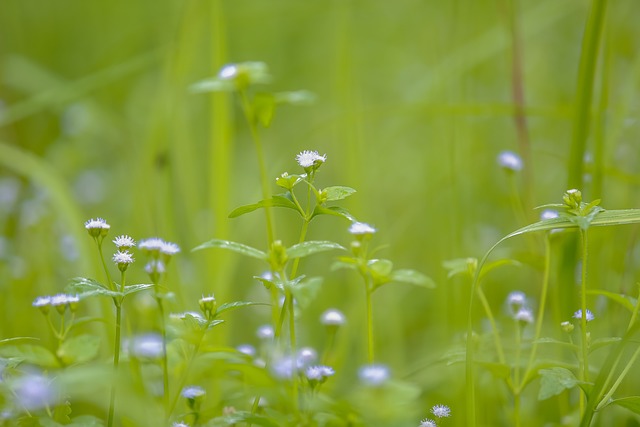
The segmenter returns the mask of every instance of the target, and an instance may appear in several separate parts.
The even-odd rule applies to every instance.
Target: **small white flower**
[[[508,295],[507,300],[507,301],[509,305],[513,305],[522,306],[526,304],[527,300],[526,296],[523,292],[519,291],[513,291]]]
[[[275,333],[273,327],[269,325],[264,325],[260,327],[259,327],[256,333],[258,337],[262,340],[268,340],[274,338]]]
[[[322,314],[321,319],[321,324],[328,326],[339,326],[343,325],[346,321],[344,314],[340,311],[336,309],[328,309]]]
[[[296,160],[300,166],[306,169],[323,163],[326,161],[326,154],[321,156],[317,151],[304,150],[296,156]]]
[[[110,229],[110,225],[102,218],[98,217],[99,218],[87,220],[84,225],[87,230],[99,229],[100,230],[108,230]]]
[[[374,364],[361,367],[359,371],[359,377],[362,382],[367,385],[372,386],[378,386],[383,384],[389,379],[390,375],[389,369],[386,366]]]
[[[498,162],[500,166],[507,170],[514,171],[520,171],[523,166],[521,158],[513,152],[509,151],[502,151],[498,157]]]
[[[558,212],[555,210],[550,209],[546,209],[541,212],[540,217],[541,220],[546,220],[556,218],[559,216]]]
[[[184,422],[173,422],[172,427],[190,427],[190,425]]]
[[[328,366],[322,365],[317,366],[310,366],[305,370],[305,374],[308,380],[317,381],[321,381],[325,380],[328,376],[333,376],[335,373],[334,369]]]
[[[128,249],[132,248],[136,246],[134,239],[127,235],[120,235],[122,236],[117,236],[113,241],[113,242],[118,249]]]
[[[585,317],[587,322],[593,321],[595,317],[593,313],[588,309],[586,311]],[[582,309],[579,309],[574,313],[573,318],[578,319],[582,319],[583,313],[582,314]]]
[[[198,320],[205,321],[204,317],[199,313],[194,311],[184,311],[186,312],[176,313],[172,313],[168,316],[172,319],[183,320],[185,320],[187,315],[193,317]]]
[[[243,344],[236,347],[237,351],[248,356],[253,357],[256,355],[256,348],[249,344]]]
[[[138,244],[138,248],[143,251],[151,253],[162,251],[161,250],[165,242],[161,238],[153,237],[155,238],[150,238],[142,240]]]
[[[49,296],[39,296],[33,301],[32,305],[35,307],[42,307],[49,306],[51,303],[51,297]]]
[[[165,255],[172,256],[180,252],[180,249],[178,245],[174,243],[170,242],[165,242],[163,241],[160,248],[160,252]]]
[[[14,391],[16,397],[21,406],[22,406],[28,410],[36,410],[47,406],[53,403],[57,394],[49,380],[43,376],[36,374],[28,374],[17,381]]]
[[[451,414],[450,408],[448,406],[444,405],[436,405],[431,409],[431,413],[435,416],[439,418],[449,417]]]
[[[182,389],[181,394],[184,398],[189,399],[196,399],[202,397],[206,394],[206,392],[202,387],[196,386],[189,386]]]
[[[134,258],[133,258],[132,254],[127,251],[121,252],[123,251],[119,251],[113,254],[113,262],[119,265],[122,264],[130,264],[134,262]]]
[[[518,311],[514,316],[514,320],[528,323],[533,323],[534,318],[531,310],[525,307],[521,307]]]
[[[225,66],[219,71],[218,77],[221,79],[228,80],[235,78],[238,73],[238,67],[234,64],[229,64]]]
[[[430,419],[426,418],[424,419],[423,419],[418,427],[437,427],[437,426],[436,422]]]
[[[62,294],[58,294],[51,297],[50,304],[53,306],[58,306],[70,304],[79,302],[79,297],[75,295]]]
[[[316,361],[318,356],[316,350],[310,347],[303,347],[298,351],[297,358],[297,363],[299,368],[303,368],[307,366]]]
[[[163,353],[163,342],[162,338],[159,334],[151,333],[149,334],[141,335],[133,338],[130,343],[130,352],[135,356],[139,358],[157,359],[161,357]]]
[[[275,377],[281,379],[288,379],[292,378],[294,373],[298,370],[297,362],[292,356],[286,356],[276,359],[270,367],[270,369]]]
[[[145,269],[146,272],[151,275],[154,274],[163,274],[165,271],[165,266],[163,262],[161,261],[153,260],[146,264]]]
[[[349,233],[353,235],[357,235],[372,234],[376,232],[377,230],[369,224],[360,222],[353,222],[349,228]]]

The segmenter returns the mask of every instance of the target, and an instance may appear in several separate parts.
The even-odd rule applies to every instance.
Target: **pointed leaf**
[[[315,102],[316,97],[314,93],[306,90],[298,90],[300,91],[281,92],[274,94],[275,102],[279,104],[286,103],[284,104],[299,105],[309,105]]]
[[[229,218],[236,218],[247,213],[249,213],[261,208],[270,207],[282,207],[291,209],[299,212],[298,208],[293,201],[289,198],[288,193],[286,193],[279,195],[275,195],[270,199],[262,200],[256,203],[247,205],[241,206],[235,209],[229,214]]]
[[[435,283],[432,279],[425,275],[421,273],[414,270],[408,269],[402,269],[398,270],[394,270],[389,277],[391,281],[411,284],[428,288],[434,288],[436,287]]]
[[[125,286],[124,296],[128,295],[142,291],[148,289],[153,288],[154,284],[137,284],[133,285]]]
[[[637,302],[638,301],[634,298],[623,294],[619,294],[607,291],[601,290],[587,290],[587,294],[596,295],[600,295],[604,296],[621,305],[627,309],[632,313]]]
[[[316,253],[330,250],[339,249],[345,250],[346,249],[337,243],[329,241],[307,241],[292,246],[286,250],[286,252],[289,258],[300,258],[308,256]]]
[[[95,358],[98,354],[101,341],[99,337],[87,334],[84,334],[65,340],[56,353],[62,362],[66,365],[86,362]]]
[[[262,260],[266,260],[268,256],[264,252],[249,246],[236,242],[218,239],[213,239],[200,245],[191,250],[194,251],[200,250],[208,248],[221,248],[230,250],[244,255]]]
[[[559,394],[563,392],[566,389],[571,389],[580,383],[573,373],[567,369],[558,367],[555,367],[550,369],[541,369],[539,372],[541,377],[540,382],[540,388],[538,396],[538,400],[544,400]]]
[[[326,201],[333,201],[345,199],[356,192],[356,190],[352,188],[344,186],[330,186],[332,187],[327,187],[322,190],[324,194],[325,193],[327,197]]]
[[[256,93],[253,99],[253,109],[258,120],[265,128],[269,127],[272,121],[275,111],[275,99],[273,94],[269,93],[264,93]]]
[[[65,288],[66,293],[77,294],[83,297],[87,297],[97,295],[111,297],[116,297],[120,295],[119,293],[110,290],[100,283],[90,278],[78,277],[71,279],[70,283]]]
[[[43,346],[32,344],[19,344],[0,347],[0,357],[9,358],[18,358],[30,364],[36,365],[45,368],[58,368],[60,365],[55,355],[49,350]]]
[[[477,266],[477,259],[469,257],[470,258],[461,258],[443,261],[442,265],[448,272],[447,277],[450,278],[455,276],[459,274],[466,274],[472,276]]]
[[[58,405],[55,408],[52,415],[53,420],[64,425],[69,424],[71,420],[70,415],[72,411],[71,409],[71,405],[69,401],[65,401],[65,402]]]
[[[9,344],[15,344],[16,342],[23,341],[28,341],[32,340],[35,341],[39,341],[39,338],[29,337],[12,337],[14,338],[9,338],[1,340],[0,341],[0,346],[6,345]]]
[[[611,400],[609,404],[614,404],[625,408],[637,414],[640,414],[640,396],[630,396],[623,398],[615,399]]]
[[[621,341],[622,339],[619,337],[602,337],[604,338],[600,338],[593,340],[589,346],[589,352],[592,352],[598,349]]]
[[[237,309],[243,307],[259,305],[268,305],[270,304],[254,302],[236,301],[237,302],[225,303],[219,306],[216,311],[214,318],[225,312]]]
[[[302,309],[304,309],[310,305],[315,299],[319,291],[323,281],[323,277],[311,277],[301,282],[295,286],[291,288],[292,293],[298,305]]]
[[[352,222],[357,221],[355,217],[349,213],[346,209],[336,206],[326,207],[319,205],[317,205],[314,210],[312,214],[311,219],[319,215],[329,215],[338,216],[346,219]]]

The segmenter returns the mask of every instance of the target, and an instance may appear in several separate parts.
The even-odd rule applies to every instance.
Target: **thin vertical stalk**
[[[587,275],[588,253],[588,245],[587,230],[581,230],[582,244],[581,289],[581,317],[580,321],[581,327],[581,343],[582,365],[582,380],[588,383],[589,379],[588,346],[587,319],[587,305],[586,301],[587,287]],[[584,393],[581,393],[581,415],[583,414],[584,404],[586,397]]]
[[[169,415],[170,407],[169,382],[168,373],[168,363],[166,341],[166,333],[165,314],[162,299],[156,292],[156,300],[159,308],[160,314],[160,324],[162,340],[162,357],[163,379],[163,399],[164,401],[165,415],[168,420]]]
[[[591,121],[590,117],[596,68],[602,31],[604,24],[607,0],[592,0],[588,18],[585,28],[582,44],[582,50],[578,73],[575,103],[575,109],[571,144],[568,158],[569,162],[568,169],[568,188],[581,188],[583,183],[583,164],[587,138],[589,134]]]
[[[369,364],[373,364],[375,359],[374,358],[374,345],[373,322],[372,295],[369,284],[367,279],[366,284],[366,311],[367,333],[367,359]]]
[[[114,346],[114,356],[113,361],[114,377],[117,382],[117,380],[121,341],[121,320],[123,298],[114,298],[114,304],[116,308],[116,324]],[[108,422],[107,426],[110,427],[113,425],[115,406],[116,388],[116,383],[114,382],[111,387],[109,412],[108,413]],[[123,271],[121,275],[121,283],[120,292],[124,292],[125,288],[125,272]]]
[[[515,427],[520,427],[521,423],[520,422],[521,393],[522,389],[523,388],[519,387],[520,381],[520,359],[521,355],[522,335],[522,326],[519,321],[516,320],[516,349],[514,367],[514,378],[513,383],[516,384],[516,388],[514,391],[514,423]]]
[[[254,113],[245,89],[239,91],[242,103],[244,114],[247,120],[250,131],[255,147],[258,161],[261,185],[262,189],[262,195],[263,199],[267,200],[271,198],[270,185],[271,180],[268,180],[267,176],[264,152],[260,135],[258,131]],[[270,207],[265,206],[264,210],[266,219],[268,242],[270,246],[274,240],[274,227]]]

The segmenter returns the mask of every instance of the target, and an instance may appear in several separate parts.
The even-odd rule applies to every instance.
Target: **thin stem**
[[[550,243],[550,234],[546,233],[544,240],[545,250],[544,266],[543,279],[538,312],[536,320],[535,331],[530,354],[526,370],[521,383],[516,385],[520,390],[524,388],[525,383],[531,373],[537,352],[538,340],[540,338],[544,315],[548,291],[549,283],[551,258]]]
[[[291,291],[287,291],[286,305],[288,302],[289,322],[289,328],[290,342],[291,352],[294,356],[296,349],[295,317],[293,302],[293,296],[291,295]],[[298,377],[295,373],[297,368],[296,363],[296,358],[292,356],[292,364],[294,365],[292,370],[293,374],[292,383],[292,399],[294,407],[294,413],[298,414],[298,383],[297,379]]]
[[[372,292],[369,285],[368,280],[365,279],[366,291],[366,311],[368,346],[368,364],[374,364],[374,345],[373,322],[373,317],[372,302],[371,295],[372,297]]]
[[[629,372],[629,371],[637,359],[640,355],[640,347],[638,347],[623,370],[618,377],[614,383],[611,388],[607,393],[602,399],[596,408],[596,411],[600,410],[604,406],[609,403],[609,401],[623,380]]]
[[[518,385],[520,384],[520,359],[521,355],[522,335],[522,326],[519,321],[516,321],[516,349],[514,367],[514,378],[513,382],[517,387],[514,391],[514,417],[515,427],[520,427],[520,411],[521,393],[521,389]]]
[[[195,346],[187,364],[184,372],[180,379],[174,398],[172,399],[168,414],[168,417],[170,417],[176,407],[177,403],[185,384],[188,377],[189,372],[198,353],[203,339],[204,337],[204,333],[202,333],[199,340]]]
[[[166,344],[167,339],[166,336],[166,327],[165,322],[164,309],[161,297],[156,293],[156,299],[159,309],[161,318],[160,320],[160,324],[162,339],[162,347],[163,352],[162,356],[163,378],[163,397],[165,409],[167,420],[169,416],[170,402],[169,388],[168,369],[167,349]]]
[[[582,362],[582,380],[586,382],[589,380],[588,345],[587,324],[587,305],[586,301],[587,287],[587,275],[588,253],[588,247],[587,230],[581,230],[582,243],[581,294],[581,340]],[[584,399],[587,397],[581,392],[581,408],[584,409]]]
[[[96,237],[96,242],[97,244],[101,262],[107,279],[107,284],[109,289],[114,290],[112,280],[104,258],[102,248],[102,240],[98,241]]]
[[[502,364],[506,363],[506,360],[501,342],[500,337],[495,319],[493,315],[488,301],[481,287],[478,287],[477,294],[485,311],[487,317],[490,323],[494,340],[494,344],[498,355],[499,361]]]
[[[264,153],[260,136],[257,128],[253,110],[247,96],[246,90],[241,90],[239,91],[245,116],[247,120],[255,147],[258,160],[263,199],[267,200],[271,198],[270,188],[269,186],[270,182],[267,178]],[[274,241],[274,229],[270,206],[264,208],[267,226],[268,241],[269,245]]]
[[[114,378],[117,380],[121,341],[121,319],[123,298],[118,299],[114,298],[114,302],[116,309],[116,324],[114,346],[114,356],[113,360]],[[109,427],[113,426],[115,406],[116,388],[116,383],[114,382],[111,387],[109,412],[108,413],[108,422],[107,426]],[[125,271],[123,271],[121,275],[121,287],[120,291],[124,293],[125,287]]]

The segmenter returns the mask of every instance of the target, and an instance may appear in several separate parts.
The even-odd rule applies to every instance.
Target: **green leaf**
[[[52,416],[53,420],[64,425],[69,424],[71,420],[69,415],[72,413],[70,401],[67,401],[55,407],[54,411]]]
[[[57,354],[60,359],[66,365],[81,363],[89,361],[95,358],[98,354],[101,341],[99,337],[87,334],[84,334],[65,340],[58,349]]]
[[[21,341],[28,341],[32,340],[35,341],[39,341],[39,339],[38,338],[30,337],[12,337],[14,338],[9,338],[1,340],[0,341],[0,346],[11,344]]]
[[[477,259],[469,257],[470,258],[461,258],[443,261],[442,266],[448,271],[447,278],[451,278],[457,275],[462,274],[466,274],[472,276],[477,268]]]
[[[290,198],[291,197],[288,192],[286,193],[272,196],[271,199],[262,200],[256,203],[247,205],[241,206],[235,209],[229,214],[229,218],[236,218],[243,215],[254,211],[261,208],[270,207],[281,207],[288,208],[300,213],[298,208],[295,204]]]
[[[307,241],[292,246],[286,250],[287,256],[290,258],[300,258],[308,256],[313,254],[330,250],[339,249],[345,250],[346,249],[337,243],[329,241]]]
[[[73,418],[73,422],[66,427],[104,427],[104,423],[101,419],[91,415],[82,415],[77,417]]]
[[[65,288],[66,293],[77,294],[82,298],[98,295],[99,296],[105,296],[111,298],[121,296],[120,292],[115,292],[110,290],[100,283],[90,278],[78,277],[72,279]]]
[[[265,427],[279,427],[281,424],[275,420],[269,417],[258,414],[254,414],[250,412],[242,411],[237,411],[232,414],[227,416],[221,417],[228,425],[234,425],[240,423],[245,423],[252,424]]]
[[[256,93],[253,99],[253,109],[255,116],[258,120],[265,128],[269,127],[272,121],[275,111],[275,99],[273,94],[269,93]]]
[[[311,219],[319,215],[331,215],[341,217],[346,219],[352,222],[357,221],[355,217],[349,213],[346,209],[336,206],[329,207],[325,207],[320,205],[316,205],[312,214]]]
[[[619,337],[602,337],[604,338],[600,338],[593,340],[589,346],[589,352],[592,352],[598,349],[621,341],[622,339]]]
[[[126,296],[135,293],[148,289],[153,288],[154,284],[137,284],[133,285],[125,286],[125,290],[123,294]]]
[[[304,309],[310,305],[316,298],[317,294],[318,294],[323,281],[323,277],[311,277],[301,282],[295,286],[292,286],[291,289],[292,293],[300,308]]]
[[[333,262],[330,268],[331,271],[336,271],[342,269],[358,270],[357,269],[357,261],[352,258],[344,257],[340,257],[337,261]]]
[[[189,86],[190,92],[195,93],[219,92],[223,92],[232,91],[236,88],[232,81],[228,80],[220,79],[216,77],[212,78],[204,79]]]
[[[270,305],[265,303],[252,302],[236,301],[237,302],[225,303],[219,306],[216,311],[214,318],[225,312],[237,309],[243,307],[259,305]]]
[[[200,250],[208,248],[221,248],[230,250],[244,255],[262,260],[266,260],[268,256],[264,252],[246,245],[236,242],[218,239],[213,239],[200,245],[191,250],[194,251]]]
[[[281,92],[274,94],[275,102],[279,104],[304,105],[309,105],[315,102],[316,97],[314,93],[306,90],[300,90],[298,91]]]
[[[637,414],[640,414],[640,396],[631,396],[623,398],[614,399],[609,402],[609,404],[614,404],[630,410],[631,411]]]
[[[432,279],[425,275],[421,273],[414,270],[408,269],[401,269],[399,270],[394,270],[389,277],[391,281],[411,284],[428,288],[435,288],[435,283]]]
[[[45,368],[58,368],[60,365],[55,355],[49,350],[43,346],[32,344],[18,344],[4,347],[0,347],[0,357],[11,358],[17,358],[22,360],[27,363],[39,366]]]
[[[540,382],[540,388],[538,396],[538,400],[545,400],[561,393],[566,389],[570,389],[580,384],[580,381],[576,378],[572,372],[567,369],[558,367],[547,369],[541,369],[539,372],[541,377]]]
[[[518,266],[522,265],[521,263],[515,260],[509,259],[502,259],[486,264],[480,274],[480,280],[485,277],[488,273],[500,267],[507,265],[511,265]]]
[[[607,226],[631,224],[640,223],[640,209],[627,209],[625,210],[608,210],[601,212],[591,221],[590,226]],[[575,228],[579,226],[567,218],[560,216],[560,217],[543,220],[523,227],[509,234],[499,241],[501,242],[515,236],[532,232],[550,230],[560,228]]]
[[[356,190],[352,188],[344,186],[330,186],[332,187],[327,187],[322,190],[324,194],[325,193],[327,197],[326,201],[333,201],[345,199],[356,192]]]
[[[594,289],[596,290],[587,290],[587,294],[596,295],[600,295],[604,296],[621,305],[627,309],[631,312],[633,312],[634,308],[638,301],[634,298],[623,294],[619,294],[607,291]]]

